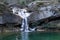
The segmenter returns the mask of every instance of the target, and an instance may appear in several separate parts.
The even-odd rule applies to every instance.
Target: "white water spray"
[[[27,17],[30,16],[30,12],[29,14],[26,9],[23,9],[17,8],[16,7],[12,9],[13,13],[14,14],[21,17],[23,19],[22,22],[21,28],[22,27],[20,30],[21,30],[21,38],[22,36],[21,40],[28,40],[28,35],[29,29],[28,24]]]
[[[27,17],[29,17],[31,13],[28,13],[26,9],[23,9],[17,8],[16,7],[12,9],[13,13],[14,14],[21,17],[23,20],[22,19],[21,31],[29,32],[28,26]]]

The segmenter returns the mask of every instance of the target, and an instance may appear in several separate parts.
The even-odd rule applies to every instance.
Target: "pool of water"
[[[28,39],[31,40],[60,40],[60,33],[52,32],[30,32],[28,35]],[[0,40],[21,40],[21,34],[19,33],[15,34],[15,33],[8,35],[9,33],[6,35],[0,35]]]

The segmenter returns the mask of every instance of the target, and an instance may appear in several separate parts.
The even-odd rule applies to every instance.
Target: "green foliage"
[[[34,1],[36,0],[31,0]]]
[[[7,5],[7,4],[2,3],[4,4],[0,3],[0,15],[1,15],[6,12],[7,12],[11,13],[12,11],[11,10]]]
[[[36,2],[37,6],[44,5],[44,3],[37,2],[37,4]]]
[[[60,3],[60,0],[57,1]]]
[[[0,13],[4,13],[3,12],[6,8],[7,7],[3,4],[0,4]]]
[[[24,0],[21,4],[21,5],[25,5],[25,4]]]

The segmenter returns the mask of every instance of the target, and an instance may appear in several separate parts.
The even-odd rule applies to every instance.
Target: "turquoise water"
[[[52,32],[33,32],[29,33],[29,40],[60,40],[60,33]],[[15,34],[14,32],[14,34],[6,35],[2,35],[0,36],[0,40],[18,40],[16,39],[21,40],[21,36],[20,33]]]

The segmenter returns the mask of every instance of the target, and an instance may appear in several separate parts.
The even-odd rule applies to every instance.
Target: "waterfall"
[[[29,31],[28,28],[27,18],[26,18],[22,20],[22,26],[21,24],[22,29],[20,30],[27,32]]]
[[[13,13],[14,14],[20,16],[22,19],[22,23],[20,31],[21,29],[21,40],[28,40],[28,31],[29,33],[28,24],[27,17],[31,15],[30,14],[29,12],[28,14],[26,9],[23,9],[17,8],[16,7],[12,9]],[[19,14],[16,14],[17,13]]]
[[[21,28],[22,26],[21,30],[22,28],[21,34],[21,38],[22,36],[21,40],[28,40],[29,39],[28,36],[29,29],[28,28],[28,24],[27,17],[31,14],[27,13],[27,10],[23,9],[22,9],[18,12],[19,14],[22,19],[22,23]]]
[[[28,24],[27,17],[30,16],[30,13],[27,13],[27,10],[23,9],[19,9],[18,14],[22,19],[21,31],[29,32],[27,31],[29,31],[28,26]]]
[[[13,14],[14,14],[21,17],[22,18],[22,22],[21,29],[19,30],[27,32],[30,30],[28,30],[28,26],[27,17],[29,17],[31,13],[28,13],[26,9],[22,9],[15,7],[13,7],[12,12],[13,10]],[[18,13],[18,14],[17,15],[17,13]]]

